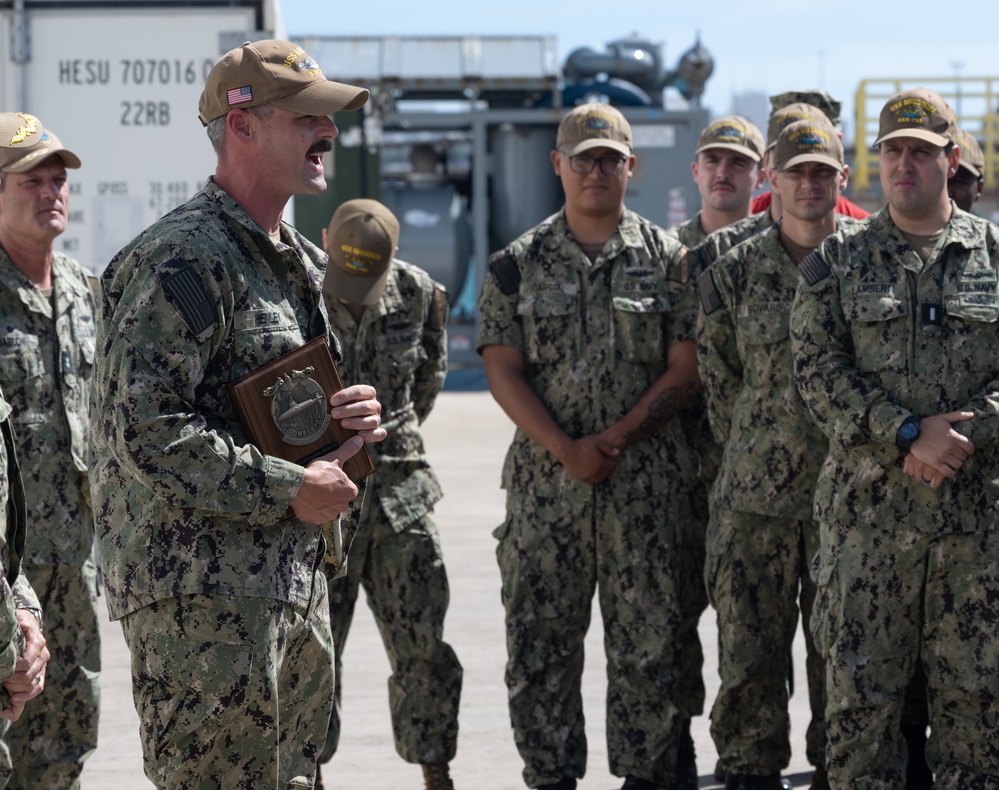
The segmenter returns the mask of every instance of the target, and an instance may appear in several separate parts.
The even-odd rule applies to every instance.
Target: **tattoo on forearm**
[[[697,392],[697,387],[694,382],[686,382],[680,386],[667,388],[655,398],[648,408],[646,417],[636,429],[625,436],[626,442],[631,443],[645,438],[654,433],[676,415],[691,399]]]

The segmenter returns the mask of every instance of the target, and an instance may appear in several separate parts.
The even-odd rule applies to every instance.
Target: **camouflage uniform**
[[[709,531],[706,582],[718,618],[720,689],[712,709],[712,736],[724,765],[736,774],[771,775],[786,767],[790,759],[788,700],[788,660],[797,625],[799,590],[802,617],[809,618],[815,593],[808,566],[818,549],[818,527],[811,519],[813,487],[828,444],[794,388],[787,320],[798,281],[798,270],[783,245],[777,225],[734,247],[699,278],[701,301],[697,333],[699,363],[712,429],[725,450],[712,496],[713,518]],[[824,766],[824,670],[806,628],[806,660],[811,718],[806,738],[808,760],[814,765]]]
[[[13,409],[0,392],[0,502],[0,559],[2,566],[0,577],[0,682],[9,678],[14,672],[16,663],[25,646],[25,640],[14,609],[30,609],[40,616],[41,608],[38,598],[24,574],[19,573],[24,547],[27,520],[23,487],[18,462],[13,429],[10,419]],[[0,685],[0,709],[10,709],[10,700],[6,690]],[[0,787],[7,777],[0,776]]]
[[[502,482],[507,492],[507,519],[495,532],[506,616],[508,658],[506,676],[515,740],[525,764],[524,779],[531,788],[585,773],[586,748],[580,690],[584,641],[596,587],[603,616],[608,667],[607,730],[610,771],[672,786],[679,726],[678,695],[681,557],[689,538],[688,492],[693,465],[677,420],[624,450],[611,477],[593,487],[574,479],[554,457],[518,429],[504,463]],[[696,305],[683,246],[628,209],[594,264],[585,257],[568,230],[563,209],[493,257],[479,302],[481,320],[477,348],[495,343],[523,350],[526,378],[562,430],[574,437],[597,433],[621,418],[664,373],[668,348],[693,336]]]
[[[0,750],[0,776],[13,772],[7,787],[77,788],[84,761],[97,746],[100,658],[100,641],[97,614],[96,568],[93,559],[94,534],[86,472],[88,458],[90,377],[95,353],[93,298],[86,274],[75,261],[55,252],[52,263],[53,298],[43,295],[14,265],[0,247],[0,309],[5,321],[0,347],[0,382],[11,404],[31,530],[27,538],[22,570],[45,603],[46,643],[51,654],[44,693],[27,705],[18,722],[0,724],[3,740]]]
[[[432,510],[443,494],[438,481],[427,460],[419,427],[429,414],[446,376],[447,293],[420,268],[394,259],[384,291],[377,304],[366,308],[358,325],[342,303],[327,296],[327,309],[332,326],[343,346],[344,360],[339,369],[345,383],[366,382],[376,387],[382,407],[382,424],[390,436],[370,451],[377,467],[365,497],[364,527],[355,537],[346,576],[330,583],[330,614],[336,651],[336,702],[322,759],[327,761],[336,750],[341,726],[339,714],[343,677],[340,664],[360,586],[363,586],[386,647],[393,674],[388,683],[396,750],[407,762],[425,764],[447,763],[455,756],[462,668],[451,646],[443,640],[444,619],[449,599],[448,582]]]
[[[769,210],[749,216],[722,228],[708,235],[693,251],[697,260],[697,264],[703,272],[736,245],[774,226],[774,221]]]
[[[830,451],[818,477],[814,515],[820,522],[818,590],[813,626],[817,644],[827,657],[828,766],[833,787],[892,788],[903,787],[906,760],[899,727],[904,690],[919,661],[928,676],[932,732],[927,751],[938,789],[995,787],[999,780],[999,528],[999,361],[999,228],[956,209],[925,265],[893,223],[886,207],[870,219],[829,238],[799,266],[803,277],[790,318],[796,382],[808,406],[830,440]],[[897,429],[906,417],[940,414],[958,410],[974,411],[975,419],[952,426],[975,443],[975,451],[954,478],[935,490],[903,473],[903,453],[895,445]]]
[[[680,587],[683,622],[681,640],[680,710],[684,719],[703,714],[705,691],[702,674],[703,652],[698,632],[699,619],[709,603],[703,579],[705,556],[705,542],[709,516],[708,494],[721,458],[721,449],[712,436],[703,395],[698,395],[677,415],[692,455],[695,459],[697,472],[690,495],[692,540],[689,545],[691,552],[685,567],[690,574]],[[693,218],[666,231],[666,235],[675,238],[690,251],[708,238],[700,223],[701,211]]]
[[[292,517],[282,520],[305,475],[302,467],[262,453],[248,441],[227,394],[227,383],[315,337],[331,338],[320,290],[327,256],[288,225],[281,225],[281,241],[274,241],[212,180],[203,190],[149,228],[119,253],[103,275],[98,360],[94,375],[91,480],[98,539],[111,617],[121,620],[132,655],[133,691],[140,717],[146,775],[159,787],[216,782],[226,787],[312,787],[332,705],[333,662],[321,530]]]

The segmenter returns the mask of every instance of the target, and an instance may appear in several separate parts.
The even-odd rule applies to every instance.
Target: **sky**
[[[641,0],[555,2],[551,0],[503,0],[491,3],[444,0],[381,0],[372,4],[323,0],[279,0],[286,36],[408,36],[555,35],[560,66],[571,51],[582,46],[604,53],[608,42],[636,35],[661,42],[666,65],[671,69],[699,37],[716,62],[701,102],[717,117],[731,111],[733,94],[754,90],[770,94],[787,90],[821,87],[842,101],[846,140],[853,139],[854,97],[862,79],[895,79],[996,77],[992,88],[999,93],[999,4],[993,0],[967,0],[954,6],[917,0],[911,2],[855,0],[810,4],[796,0],[672,2]],[[964,93],[963,112],[975,110],[976,100]],[[953,90],[953,83],[930,85],[941,92]]]

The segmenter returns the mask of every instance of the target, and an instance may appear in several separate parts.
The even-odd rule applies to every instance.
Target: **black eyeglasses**
[[[580,155],[576,156],[568,156],[571,170],[578,174],[590,174],[598,164],[602,174],[609,176],[616,176],[622,173],[628,161],[626,157],[619,156],[597,157]]]

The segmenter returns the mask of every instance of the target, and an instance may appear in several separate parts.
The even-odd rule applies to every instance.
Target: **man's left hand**
[[[332,418],[339,420],[344,428],[358,432],[367,443],[379,442],[387,438],[387,432],[380,425],[381,404],[378,400],[375,388],[369,385],[353,385],[340,390],[331,397],[330,401]]]
[[[45,673],[50,654],[36,616],[26,609],[16,609],[16,615],[25,638],[25,648],[19,657],[15,666],[14,674],[2,684],[10,696],[12,707],[0,712],[0,717],[15,721],[20,716],[25,704],[44,690]]]

